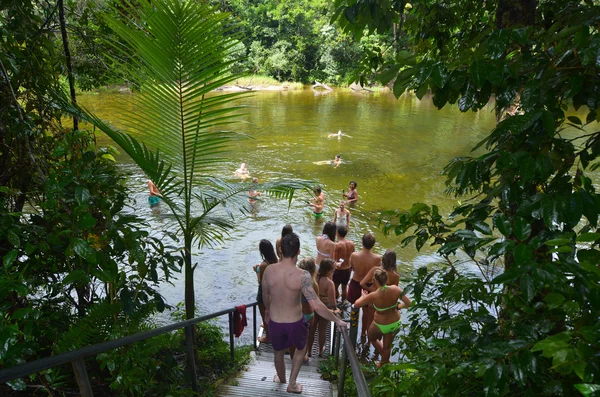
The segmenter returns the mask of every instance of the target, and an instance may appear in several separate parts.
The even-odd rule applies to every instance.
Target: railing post
[[[186,349],[187,361],[190,378],[192,385],[192,389],[195,393],[199,392],[197,381],[197,377],[195,359],[194,345],[193,336],[193,330],[194,324],[189,326],[185,327],[186,344]]]
[[[337,396],[339,397],[343,397],[344,395],[344,388],[346,373],[348,358],[348,354],[346,348],[342,348],[342,356],[338,386],[338,391]]]
[[[331,322],[330,321],[330,325],[332,328],[331,346],[330,355],[331,356],[335,355],[336,343],[337,328],[335,324],[336,323]]]
[[[257,320],[256,322],[257,314],[257,307],[255,304],[253,307],[253,337],[254,343],[253,341],[254,349],[256,350],[258,349],[257,342]]]
[[[231,361],[233,362],[235,357],[234,346],[234,325],[233,327],[234,320],[234,316],[233,312],[230,312],[228,318],[229,316],[229,321],[230,351]]]
[[[93,397],[93,394],[83,359],[81,357],[71,362],[79,389],[82,397]]]
[[[333,352],[333,356],[336,369],[340,364],[340,348],[342,345],[342,333],[338,331],[337,331],[335,335],[335,337],[333,341],[335,346],[335,351]]]
[[[359,313],[360,309],[355,308],[353,304],[351,307],[350,316],[350,340],[354,348],[356,349],[357,340],[358,328],[358,323]]]

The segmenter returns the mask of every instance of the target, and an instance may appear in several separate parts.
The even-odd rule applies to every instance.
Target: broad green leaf
[[[17,258],[18,254],[18,250],[14,249],[4,255],[3,260],[3,265],[5,269],[7,269],[14,263]]]
[[[10,229],[7,233],[7,238],[11,245],[16,248],[19,248],[21,244],[19,236],[14,232],[11,230]]]
[[[565,300],[564,296],[558,293],[549,293],[544,299],[550,309],[554,309],[560,307]]]
[[[528,239],[531,233],[531,225],[526,219],[517,216],[514,220],[514,224],[513,231],[515,235],[520,241],[524,241]]]
[[[512,233],[512,228],[510,223],[510,219],[508,218],[503,214],[498,214],[496,215],[495,215],[493,220],[494,224],[499,231],[506,237],[509,237]]]
[[[597,394],[596,393],[600,392],[600,384],[575,384],[574,387],[585,397],[592,397]]]
[[[533,260],[533,252],[532,247],[527,244],[517,244],[513,252],[516,263],[520,265],[524,265],[528,263]]]
[[[75,198],[78,204],[82,205],[86,205],[89,204],[90,195],[89,190],[83,187],[79,186],[75,188]]]
[[[502,57],[506,51],[507,45],[509,39],[511,34],[509,30],[501,29],[497,29],[492,32],[489,37],[487,41],[487,50],[489,55],[491,59],[498,59]]]
[[[553,356],[556,351],[569,348],[569,342],[571,339],[571,332],[566,331],[548,337],[538,342],[530,349],[534,352],[541,351],[544,356],[549,358]]]
[[[97,222],[97,221],[90,213],[86,212],[79,220],[79,227],[83,229],[88,229],[93,227]]]
[[[471,80],[477,88],[481,88],[484,84],[487,78],[487,71],[488,65],[483,61],[476,60],[472,64],[470,69],[471,73]]]
[[[442,88],[444,87],[448,79],[449,75],[444,65],[442,64],[437,64],[433,66],[431,77],[434,83],[437,87]]]
[[[74,238],[71,243],[74,252],[85,260],[91,263],[96,263],[97,261],[96,252],[91,248],[87,242],[79,238]]]
[[[399,67],[398,65],[391,67],[384,71],[379,74],[377,78],[383,86],[387,85],[390,81],[396,77],[398,73]]]
[[[567,245],[572,243],[572,240],[567,238],[556,238],[558,239],[554,239],[546,241],[544,243],[549,246],[560,246]]]
[[[594,242],[599,239],[600,239],[600,233],[583,233],[577,236],[577,242]]]
[[[575,124],[580,125],[582,125],[583,124],[580,119],[576,116],[567,116],[568,120]]]
[[[526,302],[530,302],[532,300],[535,295],[535,291],[533,281],[531,277],[527,274],[521,278],[520,282],[521,292]]]

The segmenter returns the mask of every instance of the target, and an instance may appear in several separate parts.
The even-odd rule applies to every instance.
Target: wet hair
[[[323,234],[327,235],[330,240],[335,241],[336,227],[335,223],[329,221],[324,225],[323,230]]]
[[[342,225],[337,227],[337,233],[340,235],[338,236],[344,237],[346,236],[348,231],[346,226],[345,226]]]
[[[390,271],[391,270],[396,271],[397,266],[396,265],[396,260],[397,260],[395,251],[391,250],[387,250],[382,257],[382,266],[386,271]]]
[[[387,272],[383,269],[379,268],[375,270],[374,276],[374,280],[376,280],[380,286],[384,286],[387,282],[388,276]]]
[[[300,248],[300,240],[297,234],[293,233],[288,234],[282,238],[281,246],[282,252],[282,256],[285,258],[292,258],[299,254],[298,253]]]
[[[354,188],[357,188],[357,183],[356,182],[352,180],[351,182],[350,180],[350,184],[354,184]]]
[[[322,260],[321,261],[319,265],[318,274],[320,277],[324,277],[334,269],[334,262],[331,258],[326,258]]]
[[[314,189],[314,192],[319,194],[323,191],[322,190],[320,186],[316,186]]]
[[[368,233],[367,233],[363,235],[362,240],[363,247],[370,250],[371,249],[372,249],[376,241],[374,236],[372,234]]]
[[[334,157],[338,158],[341,158],[341,154],[338,154]]]
[[[282,228],[281,237],[282,238],[291,233],[293,233],[293,229],[291,224],[287,224]]]
[[[308,257],[310,258],[303,258],[298,264],[298,268],[308,271],[311,276],[312,280],[313,288],[317,294],[319,290],[318,285],[316,281],[316,266],[314,258]]]
[[[266,239],[262,239],[259,244],[259,250],[264,261],[265,261],[270,264],[273,264],[278,262],[278,260],[273,247],[272,243],[268,240]]]

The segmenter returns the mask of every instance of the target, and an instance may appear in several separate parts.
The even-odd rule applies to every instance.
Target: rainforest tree
[[[600,317],[600,230],[598,226],[600,199],[594,184],[600,151],[600,31],[600,9],[596,1],[440,1],[336,1],[337,14],[344,29],[359,37],[368,31],[387,32],[400,28],[410,41],[393,56],[383,50],[363,60],[361,77],[376,75],[380,82],[392,86],[396,97],[412,89],[420,99],[429,93],[437,108],[456,104],[461,111],[477,111],[494,98],[498,125],[474,150],[484,154],[458,157],[444,168],[449,192],[462,199],[451,215],[443,216],[435,205],[418,203],[408,210],[394,210],[381,215],[385,231],[407,235],[403,244],[415,243],[418,250],[427,244],[436,245],[443,260],[440,266],[420,269],[412,286],[416,301],[407,335],[399,345],[405,361],[382,370],[376,390],[411,395],[572,395],[577,392],[587,396],[600,391]],[[474,275],[463,264],[470,263],[481,271]]]

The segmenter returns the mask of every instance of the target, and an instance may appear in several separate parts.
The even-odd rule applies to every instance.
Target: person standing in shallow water
[[[308,205],[313,208],[313,212],[316,219],[320,219],[323,215],[324,203],[324,199],[325,197],[320,186],[317,186],[314,190],[315,197],[309,201]]]
[[[334,221],[333,221],[336,225],[338,227],[343,226],[347,228],[348,229],[349,228],[350,220],[350,211],[346,209],[346,205],[345,201],[341,201],[338,209],[336,209],[334,216]]]
[[[260,313],[263,320],[263,327],[265,332],[264,336],[258,338],[258,342],[265,343],[269,342],[268,327],[266,326],[265,313],[265,307],[262,294],[262,278],[266,269],[270,265],[278,262],[275,252],[271,243],[269,240],[264,239],[259,242],[259,250],[263,260],[260,264],[254,265],[253,269],[256,273],[258,281],[258,290],[256,299],[258,303]]]
[[[334,321],[340,329],[349,325],[329,311],[320,301],[313,287],[313,280],[309,273],[296,267],[300,250],[300,239],[295,233],[291,233],[282,239],[282,247],[283,261],[267,267],[262,279],[263,291],[263,300],[265,305],[270,337],[274,351],[274,358],[276,373],[273,382],[286,383],[286,373],[284,357],[285,350],[293,344],[296,349],[293,359],[287,392],[296,393],[302,393],[302,385],[296,382],[305,355],[308,332],[308,325],[302,313],[301,296],[303,295],[313,309],[322,317],[330,321]]]
[[[354,205],[357,201],[358,200],[357,183],[354,181],[350,181],[348,191],[345,193],[343,193],[343,197],[347,199],[347,204]]]
[[[160,208],[159,208],[162,195],[161,194],[159,190],[153,182],[153,181],[149,180],[147,186],[148,184],[149,193],[148,202],[153,213],[157,213],[160,212]]]

